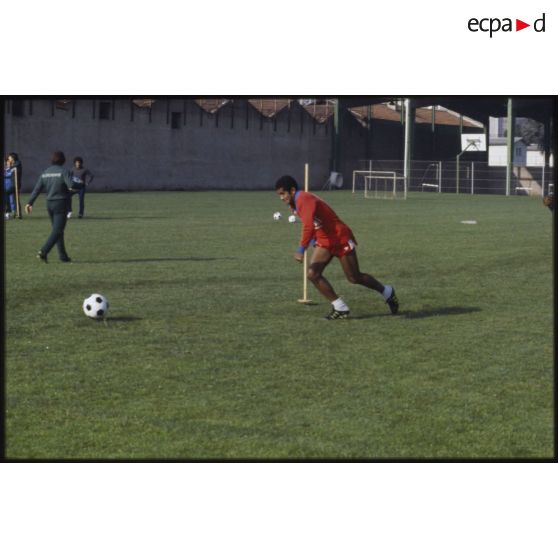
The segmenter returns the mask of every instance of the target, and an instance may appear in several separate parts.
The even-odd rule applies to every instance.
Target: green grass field
[[[356,233],[361,269],[396,287],[402,312],[392,317],[380,295],[346,281],[336,260],[325,274],[351,307],[352,319],[333,322],[322,320],[330,305],[309,285],[309,295],[318,304],[307,306],[296,303],[302,294],[302,267],[292,259],[301,225],[272,220],[273,211],[287,212],[273,191],[267,192],[185,192],[88,194],[85,219],[69,221],[65,240],[73,264],[59,264],[55,248],[46,265],[34,257],[51,229],[41,195],[30,218],[6,222],[6,454],[10,459],[434,459],[552,458],[553,454],[553,369],[552,217],[539,200],[521,197],[415,194],[405,201],[364,200],[344,191],[320,193]],[[110,300],[110,317],[106,322],[87,319],[81,309],[83,299],[97,291]],[[477,220],[477,225],[462,225],[461,220]]]

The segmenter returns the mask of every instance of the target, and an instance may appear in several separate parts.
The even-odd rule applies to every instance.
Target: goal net
[[[362,190],[366,199],[406,199],[407,193],[405,178],[400,174],[394,171],[378,171],[366,170],[368,171],[355,170],[353,173],[353,193],[358,190]]]

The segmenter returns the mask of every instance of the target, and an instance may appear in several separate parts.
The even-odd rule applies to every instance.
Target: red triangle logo
[[[516,19],[516,31],[519,31],[526,28],[530,26],[530,24],[524,22],[518,19]]]

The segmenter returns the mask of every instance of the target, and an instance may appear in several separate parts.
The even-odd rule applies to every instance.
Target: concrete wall
[[[329,176],[332,152],[333,119],[320,125],[296,102],[273,118],[265,118],[244,99],[236,99],[212,115],[204,111],[191,99],[157,99],[151,110],[138,108],[128,99],[111,99],[79,99],[66,105],[66,110],[57,109],[55,100],[44,99],[22,100],[23,116],[14,115],[13,101],[7,100],[5,106],[5,148],[19,154],[24,167],[23,190],[30,191],[42,171],[49,163],[52,151],[59,149],[65,151],[68,167],[75,155],[83,156],[86,165],[95,175],[90,191],[171,189],[270,189],[281,174],[292,174],[302,185],[304,163],[310,163],[310,187],[319,190]],[[341,114],[340,153],[340,168],[332,169],[343,173],[345,186],[350,185],[353,170],[362,168],[362,159],[402,160],[404,155],[403,124],[394,121],[374,120],[370,129],[364,128],[348,111]],[[413,160],[454,160],[460,149],[459,127],[437,125],[434,133],[429,125],[415,125]],[[101,103],[108,103],[108,119],[100,119]],[[179,129],[172,128],[173,113],[177,113]]]
[[[95,175],[91,191],[166,189],[270,189],[281,174],[291,174],[302,183],[304,163],[309,163],[311,187],[320,188],[329,175],[331,151],[331,124],[319,125],[296,103],[273,119],[264,118],[245,100],[236,100],[213,115],[201,110],[193,100],[175,99],[158,99],[152,110],[133,107],[130,101],[125,99],[107,100],[110,104],[109,120],[99,119],[101,100],[83,99],[68,104],[68,110],[57,109],[53,100],[24,100],[24,116],[14,116],[10,100],[6,102],[5,127],[5,149],[19,153],[24,169],[23,190],[30,191],[42,171],[49,163],[52,151],[59,149],[65,152],[69,167],[74,156],[80,155]],[[179,129],[171,129],[172,112],[179,113]]]

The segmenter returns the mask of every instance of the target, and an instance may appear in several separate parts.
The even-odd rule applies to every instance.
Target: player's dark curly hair
[[[83,166],[83,158],[80,156],[76,156],[73,161],[75,163],[79,161]]]
[[[282,188],[287,191],[290,191],[292,187],[296,190],[300,189],[296,181],[292,176],[288,175],[284,175],[278,179],[275,185],[275,190]]]
[[[53,154],[52,159],[51,161],[53,165],[63,165],[66,161],[64,153],[61,151],[55,151]]]

